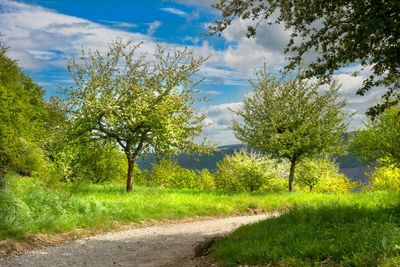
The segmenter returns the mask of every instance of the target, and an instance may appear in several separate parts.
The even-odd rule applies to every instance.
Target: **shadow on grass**
[[[226,238],[216,243],[212,249],[211,257],[222,266],[236,266],[240,264],[284,266],[312,266],[316,265],[335,266],[400,266],[400,205],[395,205],[391,207],[382,208],[378,207],[370,208],[355,206],[335,206],[303,207],[295,209],[277,218],[267,220],[251,225],[244,226],[240,228]]]

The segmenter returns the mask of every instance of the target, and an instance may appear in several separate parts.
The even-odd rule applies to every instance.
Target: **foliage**
[[[283,190],[282,185],[285,181],[282,177],[282,173],[279,173],[282,169],[277,161],[264,157],[260,156],[255,153],[249,153],[243,149],[231,155],[226,155],[223,160],[217,163],[217,170],[215,176],[216,188],[220,190],[234,191],[238,192],[267,191],[274,192]]]
[[[1,148],[0,151],[0,192],[5,189],[6,185],[6,180],[5,178],[7,170],[6,158],[4,154],[3,155]]]
[[[203,127],[203,116],[197,115],[193,106],[194,102],[198,100],[193,89],[193,76],[205,60],[204,58],[195,58],[192,52],[186,49],[171,52],[159,46],[151,61],[145,54],[138,53],[141,44],[136,45],[117,39],[109,45],[108,53],[104,55],[97,51],[82,52],[81,60],[72,60],[69,65],[69,70],[77,85],[69,92],[70,102],[69,110],[72,120],[73,128],[78,134],[84,132],[89,133],[93,139],[107,139],[119,145],[126,155],[128,162],[127,191],[132,189],[132,173],[135,160],[151,151],[161,154],[175,155],[181,152],[189,151],[202,152],[209,148],[203,144],[199,145],[194,142],[193,138],[199,135]]]
[[[319,93],[320,83],[310,83],[304,80],[298,79],[284,81],[268,75],[265,70],[258,73],[257,80],[251,82],[255,93],[245,99],[243,108],[236,112],[243,120],[243,122],[233,121],[233,128],[235,135],[238,139],[264,153],[287,159],[291,162],[289,181],[289,191],[293,191],[293,182],[296,163],[303,158],[312,157],[319,154],[336,151],[340,148],[346,125],[344,121],[345,116],[342,110],[347,101],[338,101],[338,88],[334,83],[323,93]]]
[[[175,161],[164,158],[153,164],[152,170],[148,175],[148,181],[151,186],[158,186],[166,188],[172,188],[181,189],[185,188],[190,189],[198,189],[209,190],[215,188],[213,176],[209,171],[205,169],[199,172],[183,168]]]
[[[300,162],[298,168],[298,173],[296,177],[297,184],[300,189],[306,188],[310,191],[323,192],[347,192],[353,190],[357,184],[351,181],[343,174],[339,173],[339,167],[330,158],[325,156],[319,159],[306,159]]]
[[[388,109],[374,120],[369,120],[364,130],[361,130],[354,133],[350,141],[350,149],[362,159],[368,162],[375,161],[381,158],[386,158],[386,160],[391,160],[392,162],[400,165],[400,104],[389,109]]]
[[[318,163],[321,163],[314,160],[307,159],[303,161],[302,160],[301,164],[298,169],[298,173],[296,179],[297,184],[300,186],[308,187],[310,192],[312,192],[312,190],[319,182],[323,173],[325,173],[325,168],[324,168]]]
[[[197,178],[199,182],[197,188],[201,190],[212,190],[216,189],[215,181],[215,177],[213,173],[212,173],[207,169],[202,169],[201,171],[197,171]]]
[[[26,175],[31,175],[33,172],[42,171],[44,167],[43,152],[41,149],[41,142],[45,133],[45,123],[47,116],[47,111],[43,96],[44,91],[28,77],[22,73],[17,64],[6,55],[6,49],[1,48],[0,51],[0,146],[0,180],[2,180],[1,176],[3,176],[7,167],[20,173]]]
[[[11,168],[18,173],[25,176],[33,176],[37,175],[42,174],[46,171],[46,163],[44,151],[35,143],[31,141],[30,142],[23,138],[17,138],[14,142],[9,150],[8,160]]]
[[[400,191],[400,168],[394,164],[384,160],[380,160],[377,166],[374,171],[369,174],[371,183],[370,186],[372,190],[387,190]]]
[[[350,192],[354,190],[360,184],[356,182],[351,181],[346,175],[337,172],[326,178],[321,180],[317,186],[315,186],[314,190],[315,192],[330,193],[339,193]]]
[[[53,160],[49,178],[55,180],[54,182],[60,181],[69,182],[84,182],[101,183],[113,181],[120,181],[124,179],[126,174],[126,159],[123,153],[113,144],[100,142],[79,142],[75,143],[71,143],[62,147],[58,150],[55,150],[52,156]],[[140,170],[136,168],[140,176]]]
[[[400,241],[400,228],[398,224],[400,217],[400,211],[397,203],[391,203],[375,199],[370,195],[370,201],[363,203],[346,203],[339,197],[329,202],[301,206],[277,217],[241,227],[224,239],[215,243],[212,249],[212,258],[221,266],[350,266],[397,266],[400,261],[400,255],[398,245]]]
[[[36,233],[50,233],[70,232],[75,229],[90,228],[98,228],[107,229],[115,227],[117,222],[122,223],[180,218],[198,216],[232,215],[245,212],[248,207],[256,207],[268,211],[284,210],[296,206],[313,205],[317,206],[339,204],[362,207],[376,206],[382,208],[397,203],[399,195],[395,193],[382,192],[358,194],[325,194],[315,193],[275,194],[271,193],[267,194],[229,193],[193,190],[183,190],[140,187],[136,187],[132,194],[125,194],[123,186],[116,184],[95,185],[91,184],[83,184],[76,188],[73,184],[63,183],[51,188],[41,186],[36,179],[13,176],[7,193],[0,193],[0,206],[3,216],[0,216],[0,239],[23,237]]]
[[[273,0],[263,1],[253,0],[249,1],[241,0],[221,0],[213,6],[221,12],[222,18],[209,28],[214,32],[223,32],[235,18],[240,18],[248,23],[248,37],[256,35],[257,28],[263,21],[267,24],[282,23],[291,33],[290,39],[285,50],[289,57],[289,62],[285,70],[292,70],[301,65],[303,60],[311,53],[315,56],[304,72],[306,78],[314,77],[324,81],[330,80],[335,71],[353,62],[357,62],[363,67],[371,67],[372,73],[364,81],[362,87],[358,89],[357,93],[362,96],[371,88],[375,86],[385,86],[388,92],[384,95],[385,103],[370,109],[369,114],[374,115],[382,111],[386,106],[390,106],[399,101],[400,76],[399,67],[400,62],[398,41],[400,34],[400,8],[397,1],[360,1],[356,0],[342,1],[303,1],[287,0],[281,1]]]

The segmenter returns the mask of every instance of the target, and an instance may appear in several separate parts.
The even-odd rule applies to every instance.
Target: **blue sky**
[[[243,97],[251,91],[247,81],[254,76],[254,71],[265,63],[270,71],[278,72],[286,63],[283,50],[290,34],[282,25],[271,26],[261,25],[256,38],[251,39],[245,38],[246,22],[236,19],[221,36],[209,36],[206,25],[215,21],[219,15],[210,5],[216,0],[169,0],[153,1],[115,0],[111,1],[101,0],[32,0],[20,1],[0,0],[0,33],[4,34],[3,40],[10,48],[8,55],[17,60],[22,69],[47,91],[47,96],[55,94],[58,87],[71,85],[71,78],[66,69],[68,60],[79,55],[80,50],[89,48],[105,51],[107,43],[118,37],[135,42],[143,41],[142,52],[152,53],[157,43],[173,48],[180,48],[187,46],[194,50],[196,54],[210,57],[200,70],[200,75],[206,79],[198,88],[203,95],[209,95],[213,101],[199,105],[199,111],[208,115],[208,126],[203,134],[221,145],[238,143],[231,130],[231,121],[235,115],[229,110],[240,108]],[[362,81],[368,74],[368,70],[362,71],[360,77],[352,77],[351,72],[359,67],[355,65],[343,69],[335,75],[342,85],[341,94],[350,100],[346,112],[357,112],[351,124],[351,128],[359,128],[364,117],[365,109],[379,98],[377,90],[364,97],[355,96],[356,89],[360,86]]]

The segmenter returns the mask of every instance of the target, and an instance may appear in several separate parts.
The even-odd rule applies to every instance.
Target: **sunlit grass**
[[[307,206],[311,207],[328,206],[339,202],[344,205],[365,207],[379,206],[382,202],[386,205],[394,204],[397,200],[397,195],[393,193],[355,194],[334,194],[302,193],[258,194],[210,192],[191,190],[180,190],[156,188],[135,187],[133,192],[129,194],[125,193],[123,185],[60,185],[55,188],[47,188],[40,185],[30,178],[12,177],[8,192],[0,194],[0,239],[15,238],[23,238],[30,234],[39,233],[56,233],[67,232],[79,228],[114,228],[116,222],[123,223],[169,219],[175,219],[198,216],[227,216],[247,212],[247,208],[260,208],[265,211],[284,210],[288,208]]]
[[[212,258],[222,266],[252,265],[263,266],[313,266],[317,265],[330,266],[398,266],[400,262],[400,208],[398,203],[399,195],[395,193],[379,192],[366,194],[350,194],[333,197],[327,196],[325,200],[317,203],[302,205],[293,209],[279,217],[251,225],[244,226],[240,228],[226,238],[216,243],[212,250]]]

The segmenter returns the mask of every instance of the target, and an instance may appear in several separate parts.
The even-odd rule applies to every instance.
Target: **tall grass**
[[[397,195],[393,193],[353,194],[337,194],[301,193],[289,194],[285,193],[267,194],[260,194],[211,192],[194,190],[183,190],[137,187],[129,194],[125,193],[122,185],[61,185],[49,188],[40,185],[30,178],[12,177],[8,191],[0,194],[0,239],[15,238],[23,238],[30,234],[39,233],[56,233],[67,232],[77,228],[113,228],[116,222],[122,223],[169,219],[177,219],[186,217],[201,216],[231,215],[246,212],[248,208],[261,208],[265,211],[280,210],[293,207],[330,205],[339,202],[351,206],[362,206],[383,203],[387,205],[394,204],[397,200]]]
[[[277,218],[246,226],[240,228],[223,240],[219,241],[212,250],[212,257],[222,266],[252,265],[269,266],[313,266],[317,265],[332,266],[400,266],[400,217],[399,194],[380,192],[380,193],[353,195],[357,198],[347,195],[343,195],[337,199],[331,199],[310,205],[305,205],[291,210],[287,213]]]

